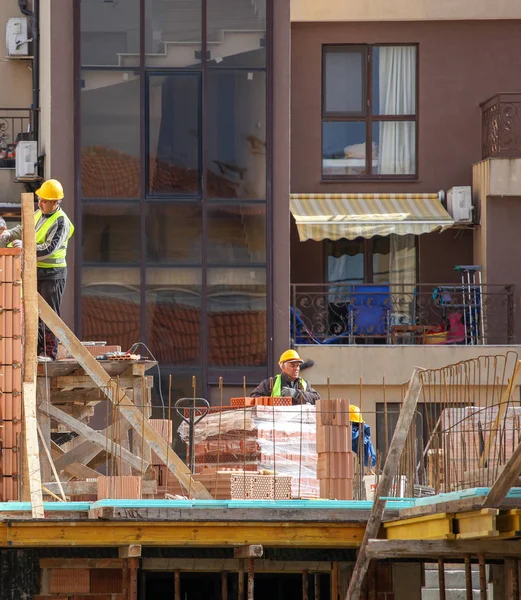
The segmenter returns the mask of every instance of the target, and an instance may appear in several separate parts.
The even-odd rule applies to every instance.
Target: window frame
[[[419,175],[419,43],[379,43],[377,44],[322,44],[321,106],[321,181],[325,182],[346,181],[418,181]],[[373,52],[376,47],[414,47],[416,56],[415,83],[415,115],[381,115],[373,114],[372,108],[373,96]],[[326,112],[326,57],[329,52],[361,52],[365,60],[365,74],[362,78],[363,110],[359,112]],[[372,164],[373,123],[386,122],[412,122],[415,126],[415,172],[411,174],[384,174],[372,173]],[[365,123],[365,143],[366,147],[365,162],[365,173],[349,175],[348,174],[334,175],[324,173],[323,159],[324,122],[355,123]]]

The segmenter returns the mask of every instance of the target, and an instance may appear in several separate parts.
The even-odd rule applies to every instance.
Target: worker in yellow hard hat
[[[372,444],[371,437],[371,432],[370,428],[364,421],[362,413],[359,407],[355,405],[349,405],[349,419],[352,425],[352,448],[353,452],[358,453],[363,447],[364,461],[365,466],[375,466],[376,462],[376,453]],[[359,441],[360,437],[362,439],[361,446]]]
[[[250,395],[253,397],[264,397],[268,396],[277,397],[292,397],[292,404],[315,404],[316,400],[320,399],[319,394],[310,386],[309,382],[300,377],[300,366],[304,362],[295,350],[290,349],[282,353],[279,362],[279,366],[282,372],[271,379],[267,379],[261,382]]]
[[[350,422],[359,423],[364,423],[363,417],[361,411],[359,407],[354,405],[350,405],[349,408],[349,418]]]
[[[44,298],[58,315],[67,277],[67,270],[66,257],[68,243],[74,232],[74,226],[61,207],[61,202],[64,197],[64,192],[61,183],[54,179],[49,179],[35,192],[38,199],[38,209],[35,214],[37,277],[37,286],[39,294]],[[39,321],[38,347],[39,361],[56,360],[58,344],[54,334]],[[19,225],[0,234],[0,247],[4,247],[18,240],[22,240],[22,227]]]

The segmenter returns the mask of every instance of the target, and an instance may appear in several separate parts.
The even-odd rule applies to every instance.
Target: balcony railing
[[[482,159],[499,157],[512,158],[521,158],[521,93],[503,93],[494,96],[481,104],[482,112]]]
[[[294,344],[445,344],[477,345],[492,344],[502,345],[514,343],[514,285],[395,284],[292,284],[291,331]]]
[[[18,143],[23,140],[34,140],[34,134],[33,124],[34,120],[34,110],[27,108],[0,108],[0,169],[15,169],[16,149]]]

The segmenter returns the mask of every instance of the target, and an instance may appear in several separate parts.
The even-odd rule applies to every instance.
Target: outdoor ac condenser
[[[28,23],[26,18],[21,17],[19,18],[10,18],[7,23],[6,30],[6,48],[7,56],[13,58],[18,58],[27,57],[29,54],[29,42],[31,41],[28,37]]]
[[[29,178],[37,175],[37,163],[38,159],[37,152],[37,141],[20,141],[16,148],[16,178]]]
[[[447,196],[447,207],[448,211],[451,215],[456,223],[467,223],[471,224],[473,222],[472,215],[473,208],[472,203],[472,195],[470,186],[459,186],[448,189]]]

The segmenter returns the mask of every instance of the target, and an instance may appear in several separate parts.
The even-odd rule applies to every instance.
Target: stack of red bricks
[[[22,402],[22,353],[21,282],[21,249],[15,248],[0,249],[0,426],[1,457],[0,462],[0,501],[9,501],[18,500],[20,465]]]
[[[316,402],[316,443],[318,456],[317,467],[317,474],[320,490],[320,497],[328,499],[349,500],[353,499],[353,489],[355,454],[352,450],[352,428],[349,419],[349,399],[323,399]]]
[[[235,406],[225,408],[228,410],[210,414],[196,426],[195,452],[196,458],[196,472],[201,473],[206,469],[213,469],[219,471],[234,471],[260,473],[268,471],[271,477],[291,477],[292,497],[303,498],[318,498],[318,481],[316,477],[315,410],[313,406],[288,406],[292,400],[285,398],[235,398],[230,401]],[[184,423],[180,429],[181,437],[187,441],[187,427]]]

